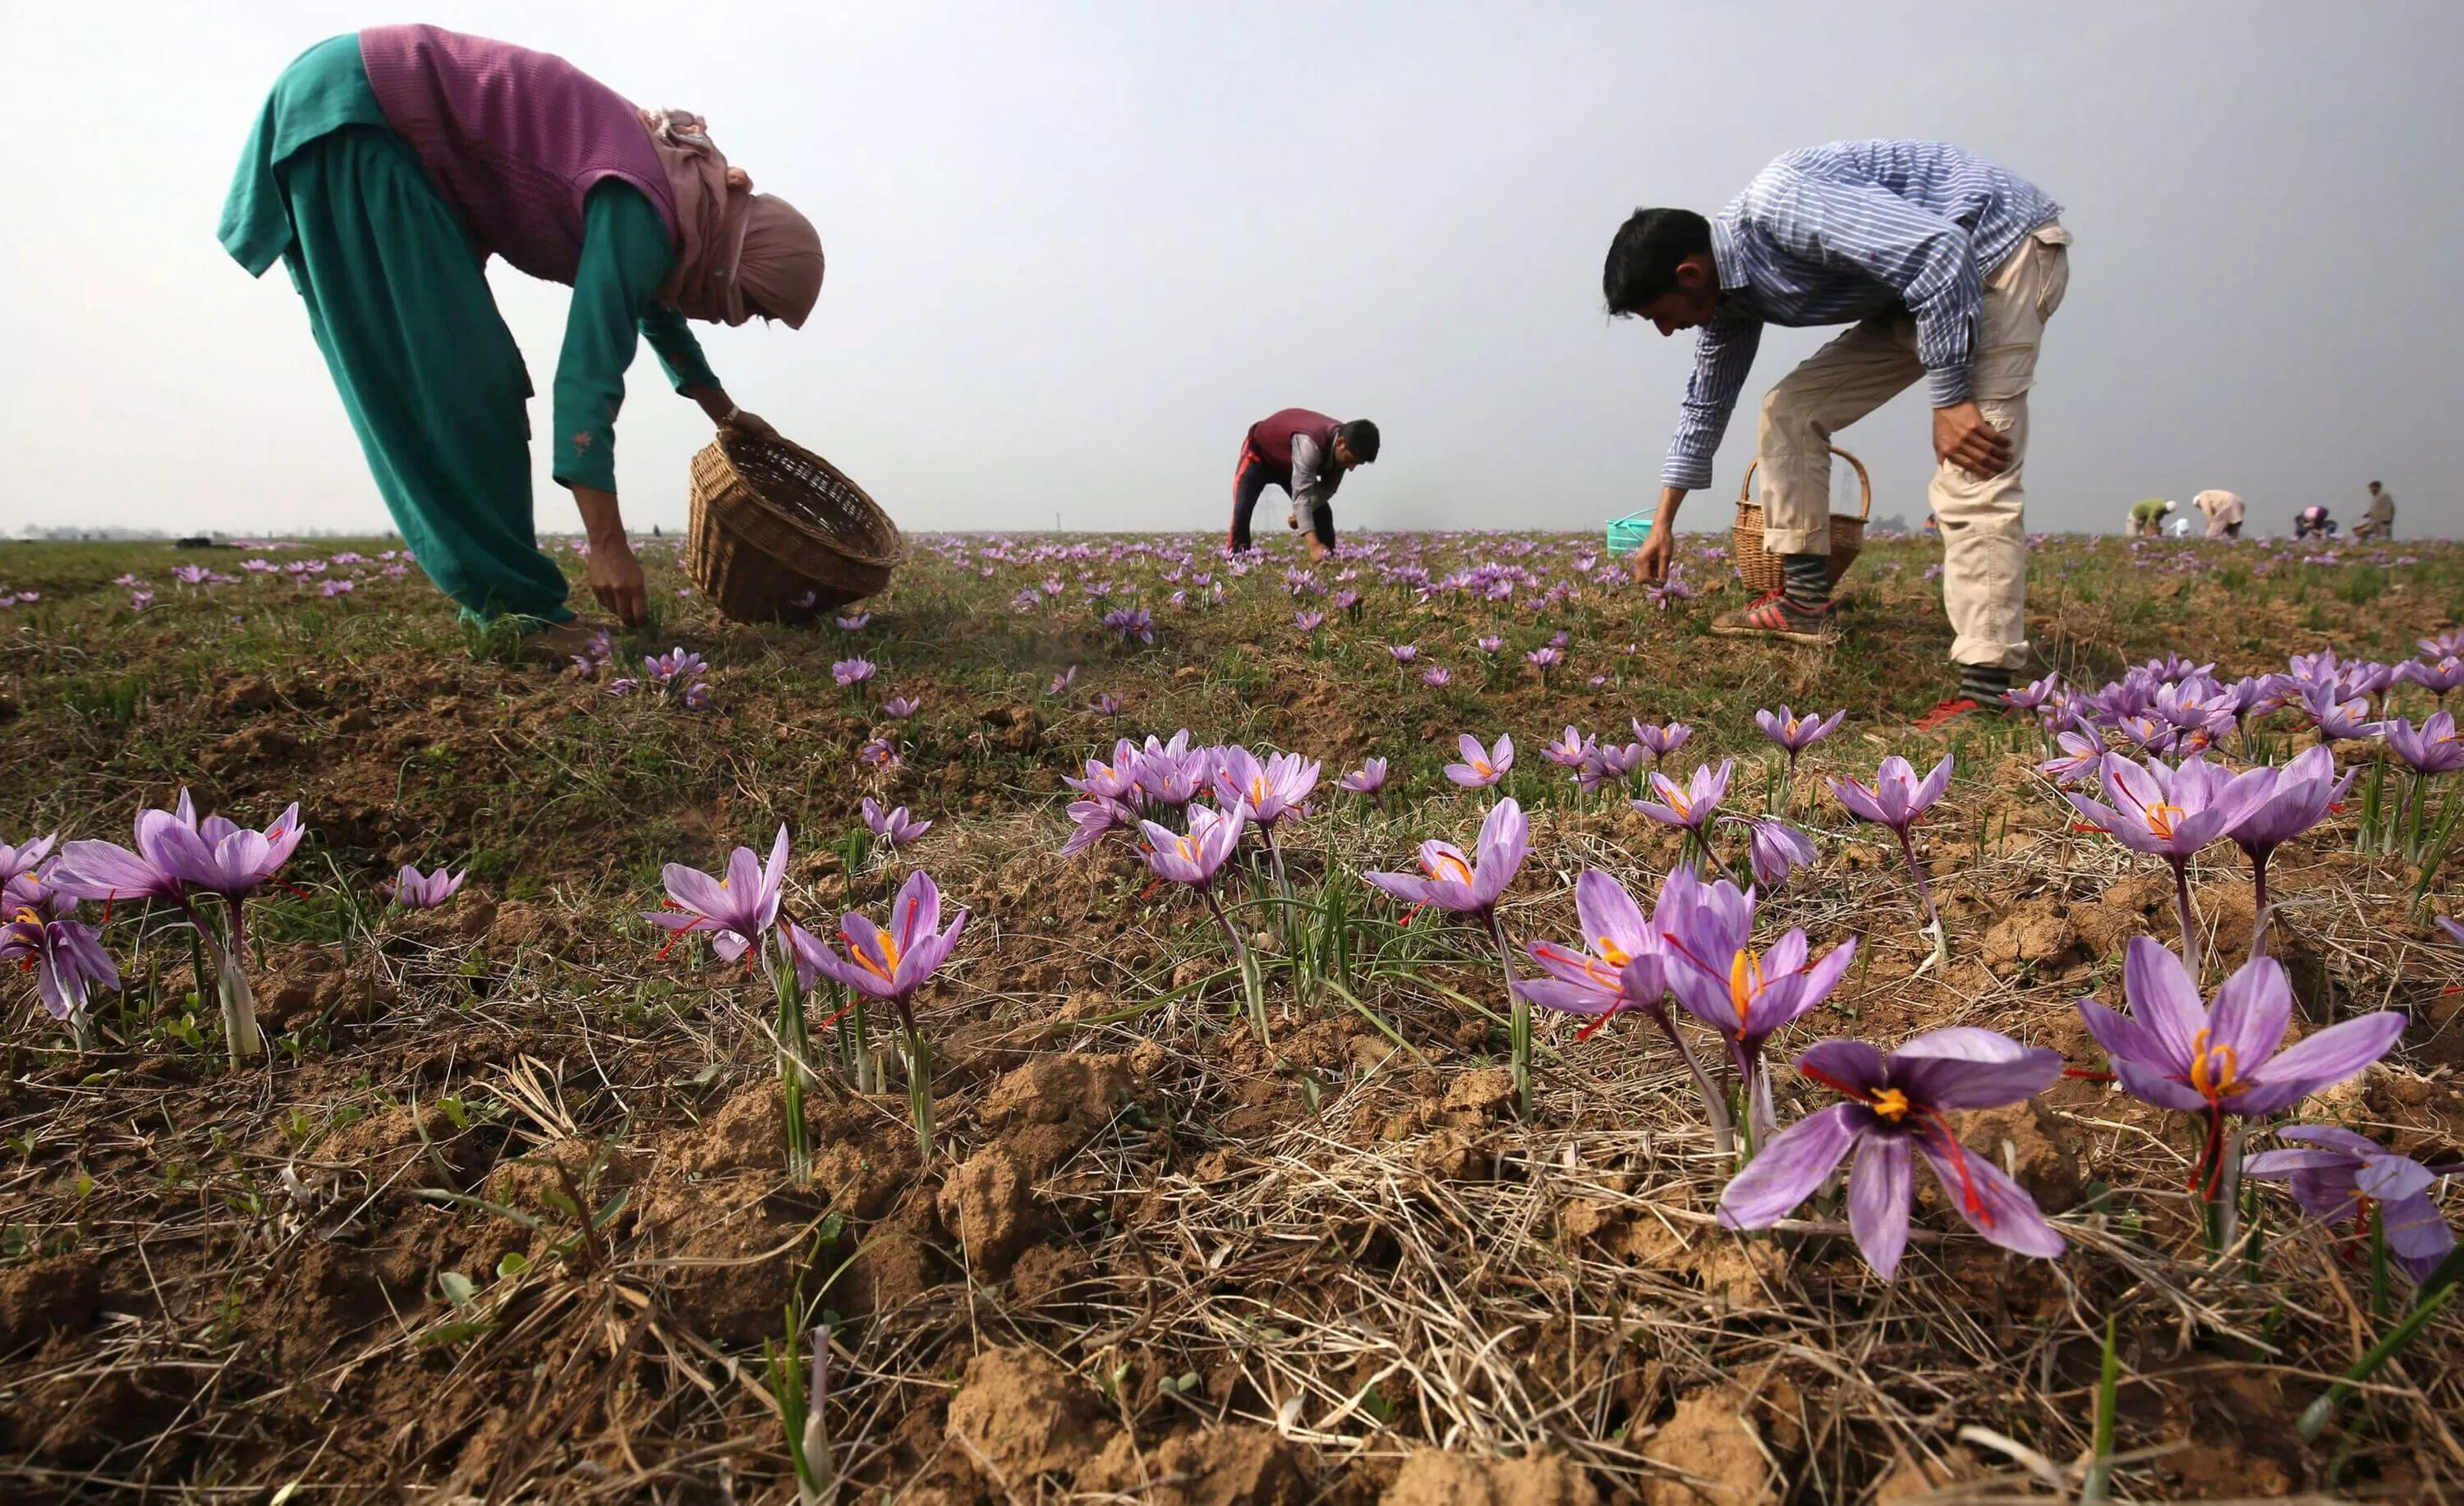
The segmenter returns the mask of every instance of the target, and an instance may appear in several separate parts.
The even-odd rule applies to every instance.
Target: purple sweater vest
[[[632,104],[558,56],[422,24],[369,28],[360,33],[361,55],[372,89],[389,124],[414,147],[433,183],[458,212],[482,255],[496,254],[526,274],[571,285],[583,247],[585,194],[603,178],[616,177],[643,190],[674,235],[676,211],[660,159]]]
[[[1310,410],[1289,407],[1254,424],[1248,431],[1248,445],[1269,469],[1269,473],[1288,488],[1292,462],[1292,444],[1295,437],[1306,433],[1315,441],[1330,479],[1335,473],[1332,469],[1333,444],[1339,421]]]

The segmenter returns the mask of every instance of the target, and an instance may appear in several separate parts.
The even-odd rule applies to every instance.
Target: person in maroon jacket
[[[1367,420],[1342,422],[1309,410],[1290,407],[1253,424],[1247,431],[1238,466],[1228,543],[1235,553],[1251,549],[1250,517],[1259,499],[1269,484],[1284,489],[1292,501],[1291,526],[1309,529],[1311,557],[1323,557],[1336,546],[1330,502],[1347,469],[1376,461],[1380,447],[1378,426]]]

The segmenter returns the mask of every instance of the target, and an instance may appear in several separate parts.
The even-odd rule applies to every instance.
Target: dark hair
[[[1686,256],[1711,251],[1710,226],[1700,213],[1679,208],[1639,208],[1618,229],[1608,252],[1603,274],[1603,291],[1609,312],[1617,316],[1632,315],[1661,296],[1677,290],[1675,269]]]
[[[2376,490],[2381,489],[2382,483],[2376,480],[2372,480],[2368,484],[2369,489]]]
[[[1380,435],[1377,426],[1372,421],[1363,419],[1342,423],[1337,429],[1337,436],[1344,444],[1358,464],[1374,463],[1377,458],[1380,448]]]

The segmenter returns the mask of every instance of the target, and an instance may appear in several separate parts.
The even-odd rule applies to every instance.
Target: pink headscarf
[[[799,211],[779,197],[753,193],[749,174],[729,165],[707,133],[706,121],[687,111],[643,111],[641,117],[663,164],[675,207],[679,253],[657,297],[691,317],[738,326],[751,316],[748,296],[762,314],[799,329],[818,298],[825,275],[825,257],[817,230]]]

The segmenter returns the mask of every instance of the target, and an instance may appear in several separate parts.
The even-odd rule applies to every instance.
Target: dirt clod
[[[1741,1388],[1726,1386],[1705,1389],[1679,1401],[1674,1413],[1643,1446],[1644,1457],[1681,1475],[1655,1476],[1644,1483],[1640,1495],[1645,1506],[1759,1506],[1778,1500],[1770,1466],[1748,1429],[1744,1414],[1749,1400]]]
[[[1381,1506],[1598,1506],[1598,1492],[1577,1467],[1559,1455],[1544,1452],[1519,1458],[1483,1458],[1427,1448],[1412,1454],[1381,1498]]]
[[[1038,1350],[1024,1345],[984,1351],[969,1364],[962,1386],[949,1403],[947,1438],[1013,1495],[1033,1498],[1036,1479],[1047,1474],[1068,1474],[1097,1455],[1115,1429],[1102,1414],[1099,1397],[1083,1382]]]

